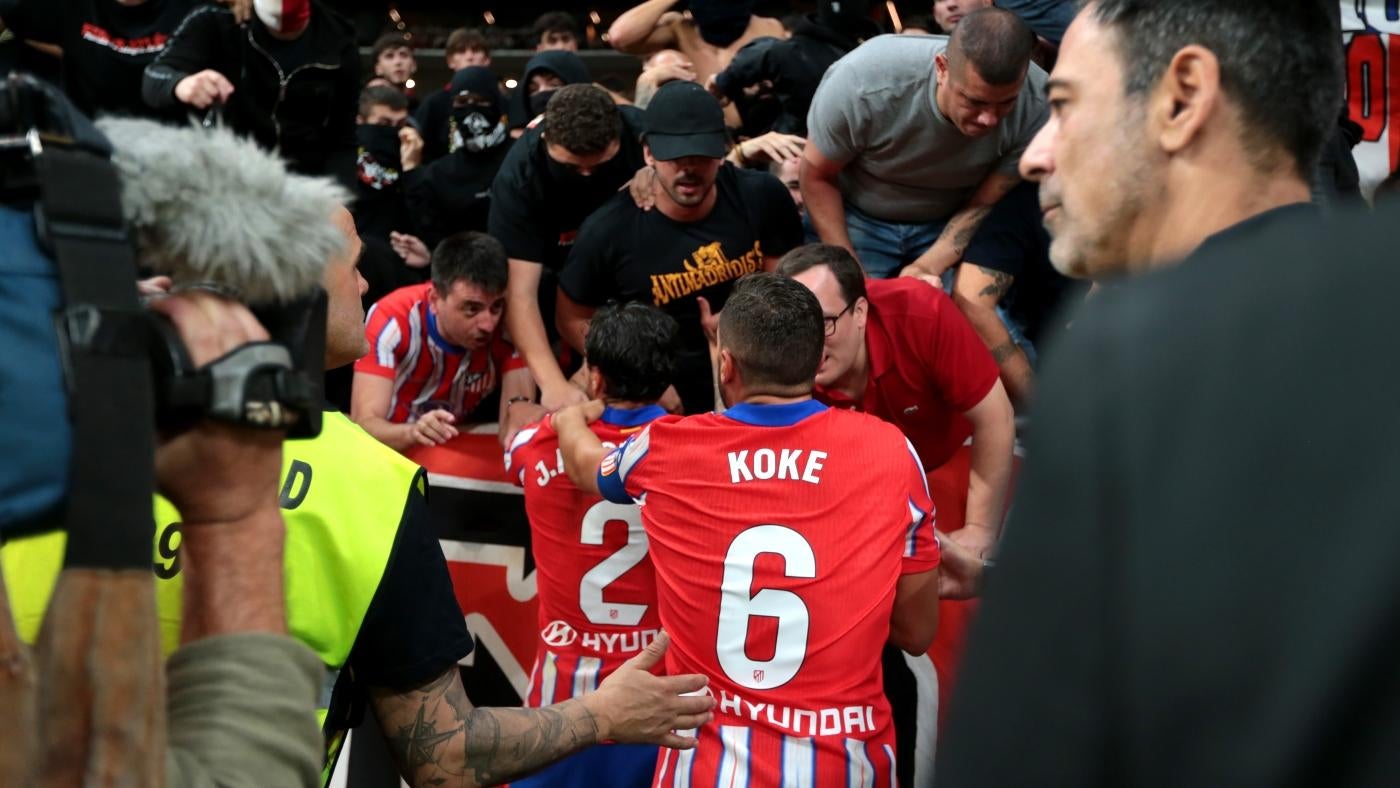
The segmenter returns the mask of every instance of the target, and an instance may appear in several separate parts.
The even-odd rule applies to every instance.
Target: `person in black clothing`
[[[818,12],[804,16],[793,26],[790,38],[749,44],[741,50],[724,70],[712,76],[706,87],[721,100],[743,101],[745,89],[766,82],[770,83],[781,107],[781,112],[771,129],[776,131],[803,136],[807,133],[806,120],[811,100],[829,66],[864,41],[880,33],[879,27],[869,16],[867,0],[822,0]]]
[[[559,279],[558,323],[562,336],[576,349],[581,349],[588,320],[596,308],[612,300],[649,302],[674,316],[681,327],[675,388],[687,413],[710,412],[715,406],[713,377],[707,339],[701,323],[702,298],[713,313],[721,310],[735,279],[759,270],[772,270],[779,257],[802,242],[801,220],[783,184],[766,172],[742,170],[723,161],[728,148],[723,111],[717,100],[695,83],[674,81],[660,87],[645,113],[647,163],[655,168],[655,210],[643,210],[628,193],[617,195],[584,223]]]
[[[404,201],[416,232],[427,248],[433,248],[446,237],[469,230],[483,232],[487,231],[491,185],[513,143],[507,131],[504,107],[497,76],[487,68],[469,67],[454,74],[451,85],[453,104],[448,126],[448,155],[426,166],[408,171],[402,180]]]
[[[1328,227],[1309,202],[1309,178],[1341,104],[1344,64],[1338,27],[1323,3],[1092,0],[1069,27],[1048,89],[1053,115],[1021,159],[1022,174],[1038,182],[1057,269],[1096,278],[1152,271],[1092,298],[1047,361],[1020,492],[966,657],[939,754],[938,783],[942,788],[991,785],[1094,786],[1385,785],[1400,769],[1397,642],[1394,507],[1388,498],[1396,462],[1394,404],[1400,368],[1360,340],[1390,333],[1385,316],[1356,306],[1356,282],[1384,293],[1397,279],[1389,235],[1354,222]]]
[[[1035,183],[1021,183],[996,204],[963,255],[963,262],[951,271],[951,298],[989,349],[998,366],[1009,396],[1018,409],[1030,405],[1033,392],[1033,371],[1047,341],[1064,328],[1065,309],[1088,290],[1087,284],[1077,283],[1056,271],[1049,259],[1050,238],[1043,225]]]
[[[0,0],[0,14],[4,27],[23,40],[55,45],[61,49],[63,90],[86,115],[113,114],[150,117],[157,114],[142,100],[142,75],[146,67],[156,58],[185,17],[208,0],[4,0]],[[166,112],[166,117],[177,117],[179,112]]]
[[[421,157],[422,139],[409,124],[408,99],[394,87],[382,86],[366,87],[360,96],[356,130],[357,144],[356,174],[357,179],[353,212],[362,236],[374,237],[387,242],[392,232],[406,232],[414,229],[404,198],[405,175],[416,167]]]
[[[605,91],[592,85],[572,85],[559,89],[540,122],[513,145],[491,186],[488,232],[505,246],[510,266],[506,319],[510,335],[541,389],[541,404],[550,411],[586,399],[583,390],[570,385],[551,346],[557,273],[585,218],[609,199],[646,164],[641,144],[642,114],[633,107],[617,107]]]
[[[425,141],[423,163],[428,164],[447,154],[448,125],[450,121],[455,93],[450,83],[440,90],[428,95],[419,106],[414,115],[416,124]],[[484,36],[477,31],[467,28],[460,28],[452,31],[447,40],[445,50],[446,64],[453,74],[470,66],[491,67],[490,48]]]
[[[252,137],[263,147],[278,151],[296,172],[333,176],[350,188],[354,183],[356,149],[355,126],[359,81],[359,63],[352,24],[318,0],[285,0],[274,4],[282,13],[274,13],[260,0],[254,4],[255,18],[240,25],[230,11],[215,7],[198,8],[184,20],[163,52],[144,70],[143,95],[148,105],[163,110],[183,105],[202,112],[221,105],[223,121],[236,131]]]
[[[536,118],[543,114],[550,99],[558,89],[566,85],[588,84],[593,81],[589,69],[574,52],[562,50],[547,50],[536,55],[527,62],[518,86],[511,95],[508,103],[510,124],[513,133],[522,130]]]

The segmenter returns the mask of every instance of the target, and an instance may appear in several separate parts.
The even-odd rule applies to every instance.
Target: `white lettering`
[[[721,691],[721,698],[719,706],[720,712],[738,716],[741,709],[741,698],[737,694],[732,696],[727,691]]]
[[[864,711],[863,707],[854,706],[842,708],[842,715],[844,728],[848,732],[863,732],[867,730],[864,725],[865,719]]]
[[[634,653],[643,649],[657,638],[658,630],[635,630],[615,632],[594,632],[580,631],[580,645],[585,650],[601,653]]]
[[[769,705],[767,711],[768,722],[773,725],[782,728],[788,728],[791,721],[792,709],[789,707],[782,707],[781,711],[782,715],[780,720],[774,718],[775,706]]]
[[[815,712],[807,710],[798,709],[794,711],[794,718],[793,729],[800,734],[811,736],[817,735],[817,716]],[[804,727],[803,721],[804,715],[808,720],[808,724]]]
[[[750,719],[756,722],[759,720],[759,715],[762,709],[769,704],[761,703],[755,704],[746,700],[742,702],[748,709],[748,715]]]
[[[778,478],[783,479],[796,481],[800,479],[797,468],[797,460],[801,453],[801,450],[782,449],[780,457],[778,471]]]
[[[763,448],[755,451],[753,459],[753,473],[757,478],[766,480],[773,478],[775,467],[775,455],[772,449]]]
[[[747,467],[747,461],[748,449],[737,453],[733,452],[728,453],[729,466],[731,475],[731,483],[736,484],[742,481],[752,481],[754,477]]]
[[[824,451],[808,451],[806,461],[800,476],[798,471],[805,449],[783,449],[779,452],[769,448],[753,449],[751,466],[749,460],[749,450],[727,453],[732,484],[749,481],[773,479],[799,481],[814,484],[820,483],[820,474],[824,468],[824,461],[829,455]]]
[[[841,732],[841,714],[839,709],[835,708],[824,708],[819,711],[820,721],[820,735],[834,735]]]

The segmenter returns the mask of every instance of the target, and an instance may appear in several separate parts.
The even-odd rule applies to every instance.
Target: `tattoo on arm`
[[[468,699],[455,666],[450,671],[422,687],[402,693],[377,689],[373,691],[376,712],[399,770],[415,786],[468,786],[491,785],[517,778],[598,741],[598,726],[588,708],[577,699],[541,709],[505,708],[474,708]]]
[[[1014,276],[1005,272],[978,265],[978,270],[993,280],[979,292],[979,297],[994,296],[998,301],[1006,295],[1014,281]]]
[[[980,225],[990,212],[991,208],[988,206],[966,209],[955,215],[940,235],[940,241],[951,236],[951,243],[954,251],[959,258],[965,252]]]
[[[990,353],[998,366],[1000,366],[1006,361],[1015,355],[1021,350],[1018,344],[1013,341],[1008,341],[991,349]]]

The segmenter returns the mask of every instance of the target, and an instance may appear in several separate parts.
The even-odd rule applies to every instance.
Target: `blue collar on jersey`
[[[797,423],[808,417],[826,410],[827,406],[818,401],[810,399],[794,403],[770,404],[741,403],[726,410],[722,415],[737,421],[756,426],[789,426]]]
[[[609,406],[605,408],[601,420],[612,425],[622,427],[632,427],[641,426],[667,414],[664,408],[656,404],[652,404],[633,409],[622,409]]]
[[[444,338],[438,331],[435,313],[431,308],[427,310],[427,326],[430,339],[445,350],[455,354],[465,354],[466,348],[455,345]]]

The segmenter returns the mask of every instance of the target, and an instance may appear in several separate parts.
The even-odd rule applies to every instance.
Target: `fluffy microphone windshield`
[[[211,282],[237,290],[248,304],[282,303],[305,295],[320,285],[327,261],[344,251],[346,238],[331,220],[334,207],[349,203],[349,195],[331,180],[291,174],[276,156],[225,129],[165,126],[145,119],[107,118],[97,124],[115,148],[113,159],[121,175],[123,209],[134,236],[139,260],[159,273],[170,275],[176,283]]]

